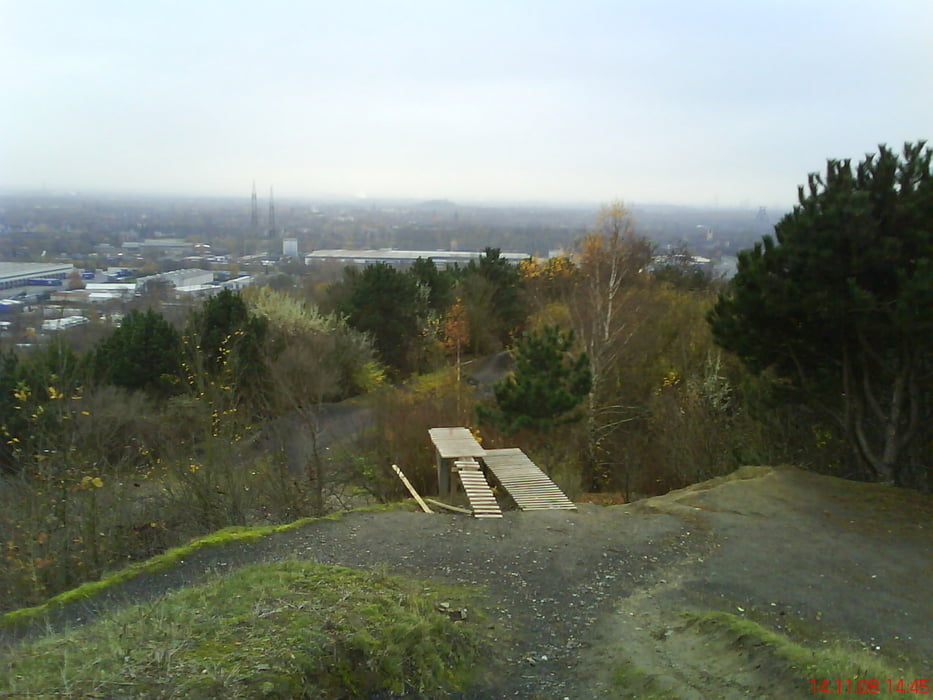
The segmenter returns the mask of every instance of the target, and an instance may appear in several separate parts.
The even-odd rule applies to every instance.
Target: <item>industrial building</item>
[[[204,270],[193,268],[176,270],[169,272],[161,273],[139,278],[137,288],[144,288],[153,283],[165,283],[174,288],[198,285],[207,285],[214,281],[214,273],[208,270]]]
[[[468,251],[427,251],[384,249],[358,250],[338,249],[322,250],[309,252],[305,257],[305,264],[327,262],[335,262],[346,264],[366,265],[380,263],[403,266],[413,263],[419,258],[432,259],[437,266],[442,267],[458,264],[466,264],[483,256],[484,252]],[[500,257],[514,263],[528,259],[531,255],[520,253],[500,253]]]
[[[72,264],[52,264],[30,263],[0,262],[0,290],[4,290],[28,286],[28,280],[33,279],[64,280],[70,276],[74,268]]]
[[[79,315],[72,315],[54,319],[50,319],[43,321],[41,327],[43,331],[60,331],[90,323],[87,317]]]
[[[195,244],[182,239],[174,238],[157,238],[140,241],[128,241],[123,243],[122,248],[124,253],[138,253],[144,256],[180,259],[195,252]]]

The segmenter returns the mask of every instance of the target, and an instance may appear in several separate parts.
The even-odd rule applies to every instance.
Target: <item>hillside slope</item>
[[[139,576],[90,600],[63,607],[52,618],[52,624],[84,623],[103,613],[250,563],[302,559],[359,568],[381,567],[418,577],[485,587],[492,602],[486,618],[500,646],[471,697],[697,697],[813,697],[810,677],[877,677],[883,691],[889,679],[933,676],[933,610],[928,585],[933,578],[933,507],[928,496],[892,488],[848,482],[788,468],[744,468],[732,475],[631,505],[607,507],[582,504],[578,512],[508,512],[503,520],[477,520],[460,516],[397,511],[351,513],[338,520],[320,520],[252,542],[197,550],[175,568]],[[6,655],[16,657],[16,642]]]

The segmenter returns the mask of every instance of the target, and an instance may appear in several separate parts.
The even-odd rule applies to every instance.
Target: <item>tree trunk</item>
[[[874,375],[885,375],[884,367],[867,367],[867,359],[861,363],[862,384],[851,381],[851,366],[846,370],[848,374],[844,379],[844,400],[846,421],[850,421],[851,434],[861,457],[871,470],[877,481],[898,486],[901,458],[916,432],[920,417],[920,391],[913,378],[911,358],[901,355],[891,369],[894,375],[890,387],[890,397],[886,404],[878,400],[870,378]]]

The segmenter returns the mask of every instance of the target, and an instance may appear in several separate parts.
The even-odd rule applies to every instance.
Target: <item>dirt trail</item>
[[[929,582],[933,579],[933,506],[928,496],[907,491],[842,481],[798,470],[746,469],[728,480],[716,480],[631,506],[638,511],[674,513],[708,534],[706,551],[697,546],[690,557],[667,569],[665,578],[621,601],[614,613],[596,628],[601,658],[582,661],[600,681],[587,685],[587,697],[619,697],[620,687],[631,695],[686,698],[813,697],[811,683],[761,648],[757,640],[716,636],[684,620],[682,612],[715,610],[756,620],[772,630],[808,639],[807,647],[818,650],[837,640],[850,641],[927,678],[933,671],[933,601]],[[614,655],[629,662],[623,674],[628,682],[609,687],[603,658]],[[859,674],[854,664],[849,677]]]
[[[608,507],[580,504],[580,511],[508,512],[502,520],[476,520],[463,516],[407,512],[353,513],[337,521],[321,521],[253,543],[199,551],[176,569],[134,580],[89,604],[63,611],[67,622],[91,619],[100,609],[157,596],[167,590],[249,562],[299,558],[355,567],[383,566],[423,578],[483,585],[492,599],[488,622],[502,641],[501,655],[490,663],[483,685],[468,698],[564,698],[673,697],[681,698],[812,697],[806,679],[796,677],[753,646],[713,635],[684,619],[683,612],[716,610],[755,618],[775,630],[805,629],[819,637],[856,640],[928,676],[933,675],[933,614],[929,584],[933,577],[933,509],[928,495],[846,482],[791,469],[744,469],[734,475],[632,505]]]

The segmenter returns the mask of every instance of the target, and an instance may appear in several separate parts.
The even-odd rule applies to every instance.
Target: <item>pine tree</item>
[[[520,429],[546,430],[556,425],[579,419],[581,415],[575,411],[590,390],[593,382],[586,353],[574,356],[570,351],[574,343],[573,331],[563,332],[556,326],[546,326],[539,332],[527,332],[512,351],[515,367],[511,375],[494,386],[497,408],[480,408],[480,419],[488,422],[507,432],[514,432]]]
[[[933,180],[930,149],[922,143],[905,145],[902,158],[884,146],[853,168],[850,161],[829,161],[825,176],[811,174],[806,192],[801,186],[798,205],[776,225],[774,238],[767,236],[751,250],[741,252],[737,274],[708,317],[716,340],[755,371],[770,370],[809,403],[833,418],[851,445],[867,475],[882,482],[922,483],[931,469],[930,460],[910,450],[924,429],[929,440],[933,378]]]
[[[98,377],[105,382],[131,390],[144,390],[157,395],[169,394],[176,390],[181,371],[181,342],[178,332],[162,315],[150,309],[144,312],[133,310],[123,320],[120,326],[108,337],[102,340],[95,348],[93,363]]]
[[[349,288],[345,298],[338,301],[338,310],[346,316],[348,322],[353,328],[371,335],[378,356],[388,366],[404,374],[416,369],[416,359],[421,336],[422,320],[428,310],[415,277],[401,272],[385,263],[366,266],[361,272],[352,268],[348,269],[345,283]]]

